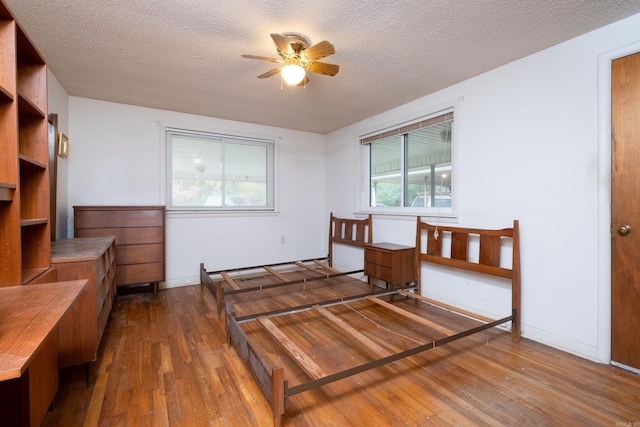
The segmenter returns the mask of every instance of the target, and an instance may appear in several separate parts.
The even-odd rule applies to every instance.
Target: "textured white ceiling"
[[[346,0],[304,1],[238,0],[4,0],[42,53],[56,77],[70,95],[301,130],[325,134],[610,23],[640,12],[640,0]],[[322,60],[340,65],[340,73],[333,77],[311,74],[308,87],[281,88],[279,76],[257,80],[258,75],[272,68],[271,63],[240,58],[243,53],[274,57],[276,51],[269,34],[295,32],[308,36],[312,45],[324,39],[334,44],[337,53]]]

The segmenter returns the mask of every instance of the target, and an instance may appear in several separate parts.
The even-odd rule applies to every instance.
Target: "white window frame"
[[[364,130],[356,133],[359,155],[360,179],[358,183],[358,214],[377,214],[397,216],[419,216],[457,220],[460,203],[458,187],[461,174],[459,165],[460,139],[459,125],[461,116],[460,111],[460,100],[456,99],[396,120],[387,123],[378,127]],[[451,185],[452,207],[370,207],[371,192],[370,185],[370,165],[369,146],[360,142],[365,138],[404,127],[419,122],[448,113],[453,111],[451,167],[453,172],[451,178]],[[404,176],[404,158],[402,158],[402,170]]]
[[[248,132],[224,131],[203,127],[188,125],[161,123],[161,142],[165,155],[162,171],[163,176],[161,189],[168,214],[207,215],[263,215],[278,214],[277,179],[277,151],[279,137],[254,134]],[[267,206],[226,206],[222,207],[192,206],[186,207],[172,206],[172,195],[171,191],[172,179],[172,168],[171,145],[167,134],[171,131],[182,132],[195,135],[200,134],[213,138],[221,138],[230,141],[237,140],[240,144],[245,141],[262,143],[268,147],[267,154],[268,158],[267,173]]]

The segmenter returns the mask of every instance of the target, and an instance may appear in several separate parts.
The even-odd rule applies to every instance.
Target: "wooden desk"
[[[384,281],[391,286],[407,284],[416,280],[415,269],[415,248],[384,242],[380,243],[365,244],[364,249],[365,264],[364,267],[364,274],[369,276],[369,282],[372,288],[374,278]]]
[[[116,291],[116,259],[114,237],[98,237],[94,238],[63,239],[52,242],[51,250],[52,264],[56,269],[59,282],[86,278],[88,282],[84,294],[62,320],[59,327],[59,368],[96,361],[99,346],[111,311]]]
[[[58,387],[58,343],[57,324],[85,288],[86,280],[74,281],[0,288],[0,419],[3,425],[20,426],[39,426],[54,397]]]

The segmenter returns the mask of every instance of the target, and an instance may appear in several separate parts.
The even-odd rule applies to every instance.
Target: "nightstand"
[[[410,283],[416,281],[415,268],[415,248],[391,243],[382,242],[382,243],[365,244],[364,249],[365,264],[364,265],[364,274],[368,276],[372,292],[374,279],[378,279],[386,282],[387,286],[392,286],[405,285]]]

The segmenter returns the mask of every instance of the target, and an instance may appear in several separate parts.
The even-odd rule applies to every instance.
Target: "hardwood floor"
[[[507,332],[494,329],[329,385],[291,397],[283,422],[284,426],[313,426],[536,425],[627,426],[640,425],[640,376],[608,365],[597,364],[527,340],[515,345]],[[118,296],[100,348],[99,359],[90,366],[91,385],[87,388],[83,366],[63,370],[54,409],[45,416],[43,426],[269,426],[272,422],[270,410],[251,376],[233,350],[227,349],[222,321],[215,314],[215,303],[208,291],[196,285],[159,291],[156,300],[151,293]],[[337,354],[317,353],[317,362],[333,364],[363,356],[346,350]],[[291,372],[292,382],[299,373]],[[299,319],[298,328],[307,320]]]

